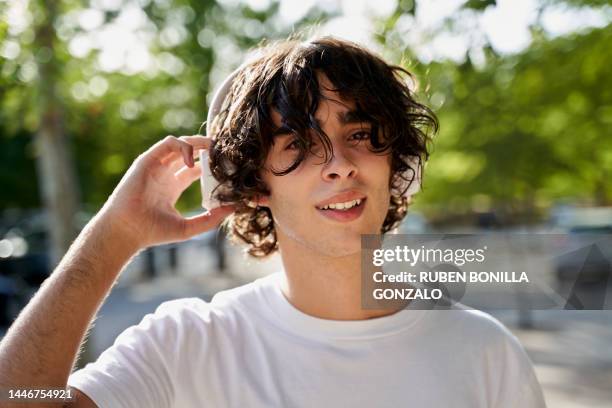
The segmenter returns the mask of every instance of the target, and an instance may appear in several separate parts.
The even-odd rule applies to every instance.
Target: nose
[[[323,177],[326,181],[330,181],[347,178],[353,178],[357,176],[358,172],[357,167],[346,153],[348,153],[341,147],[336,145],[332,147],[331,158],[329,162],[324,165],[323,172]]]

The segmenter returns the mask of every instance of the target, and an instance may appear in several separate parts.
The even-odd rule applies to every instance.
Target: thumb
[[[204,213],[184,219],[184,238],[187,239],[210,230],[218,226],[222,220],[234,211],[235,207],[231,205],[227,205],[216,208]]]

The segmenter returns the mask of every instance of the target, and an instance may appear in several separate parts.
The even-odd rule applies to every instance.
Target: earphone
[[[202,195],[202,206],[209,210],[221,206],[220,202],[213,198],[213,192],[218,185],[217,181],[213,176],[209,164],[209,154],[208,150],[200,150],[200,163],[202,170],[202,174],[200,180]],[[406,190],[403,195],[408,198],[420,191],[423,164],[418,156],[404,156],[404,158],[412,169],[407,170],[403,176],[408,180],[401,179],[398,189],[401,191]],[[213,98],[208,112],[206,124],[206,135],[212,134],[212,122],[221,110],[222,105],[228,94],[234,79],[245,66],[243,64],[226,78],[216,91]],[[413,173],[412,168],[417,170]]]
[[[199,155],[202,172],[200,180],[202,195],[202,206],[209,210],[222,206],[220,202],[212,197],[215,189],[219,185],[217,181],[213,176],[209,164],[209,154],[208,150],[201,150]],[[228,76],[217,90],[214,95],[208,112],[206,124],[206,135],[211,135],[212,131],[212,123],[214,119],[219,113],[232,84],[233,80],[243,67],[241,66]]]

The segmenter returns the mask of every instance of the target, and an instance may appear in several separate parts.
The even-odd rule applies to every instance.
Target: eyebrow
[[[286,126],[284,124],[273,131],[272,135],[273,137],[287,135],[292,134],[292,130]]]
[[[351,124],[366,122],[369,124],[370,120],[367,115],[363,111],[355,110],[350,110],[348,111],[338,112],[337,115],[338,120],[344,125]]]
[[[349,110],[347,111],[337,112],[336,116],[338,120],[342,125],[346,125],[365,122],[367,123],[371,123],[371,121],[363,111],[353,110]],[[282,125],[273,131],[272,135],[273,137],[292,134],[292,130],[286,126]],[[318,126],[321,127],[321,123],[317,118],[315,120]]]

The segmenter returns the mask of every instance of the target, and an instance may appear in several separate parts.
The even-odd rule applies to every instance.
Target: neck
[[[393,314],[403,306],[393,309],[363,309],[361,300],[362,290],[361,252],[338,257],[326,256],[303,246],[290,239],[283,239],[279,238],[279,246],[285,274],[281,289],[288,301],[296,308],[306,314],[319,318],[333,320],[363,320]]]

